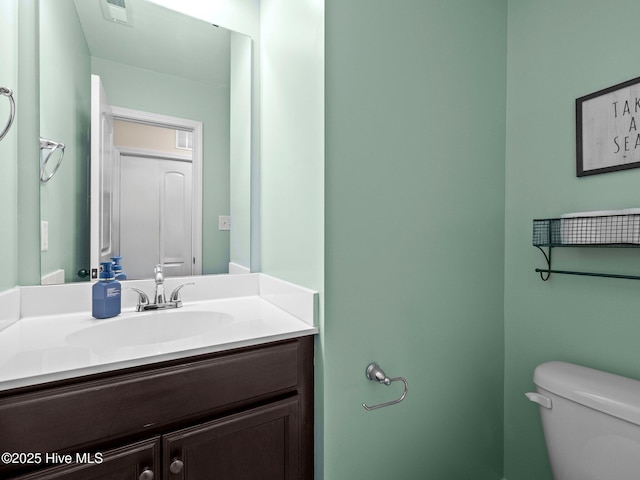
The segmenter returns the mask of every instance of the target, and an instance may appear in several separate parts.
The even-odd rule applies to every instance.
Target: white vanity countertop
[[[315,334],[319,331],[304,315],[293,316],[287,302],[297,293],[279,291],[278,281],[268,277],[261,285],[276,281],[275,293],[264,287],[259,294],[209,300],[185,301],[182,308],[151,312],[135,312],[133,308],[124,308],[119,316],[110,319],[96,320],[87,312],[62,313],[22,318],[0,332],[0,391],[80,376],[187,357]],[[285,303],[276,301],[280,295]]]

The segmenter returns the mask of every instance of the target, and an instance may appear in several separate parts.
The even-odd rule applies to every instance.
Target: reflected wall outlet
[[[48,221],[41,221],[41,251],[48,251]]]
[[[222,231],[229,231],[230,229],[230,216],[225,216],[221,215],[220,217],[219,215],[219,230]]]

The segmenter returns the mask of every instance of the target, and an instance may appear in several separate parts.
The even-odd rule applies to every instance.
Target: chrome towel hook
[[[0,141],[4,138],[10,129],[15,117],[15,101],[13,97],[13,91],[6,87],[0,87],[0,95],[7,96],[9,100],[10,104],[10,113],[8,121],[5,126],[0,133]]]
[[[65,146],[63,143],[55,142],[51,140],[40,138],[40,150],[49,149],[50,150],[42,161],[40,171],[40,181],[43,183],[47,183],[55,174],[59,168],[62,162],[64,155],[65,150]],[[56,150],[60,150],[60,154],[56,165],[52,171],[45,178],[46,172],[46,167],[51,157]]]
[[[398,399],[394,400],[371,406],[369,406],[364,403],[361,405],[368,411],[388,406],[399,403],[405,399],[408,391],[408,381],[403,377],[399,377],[389,378],[384,372],[376,362],[369,364],[366,370],[366,376],[368,379],[388,386],[395,381],[402,381],[404,384],[404,390],[402,394]]]

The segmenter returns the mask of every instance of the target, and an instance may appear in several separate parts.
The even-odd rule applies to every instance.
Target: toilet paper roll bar
[[[364,403],[361,405],[368,411],[381,408],[399,403],[405,399],[408,391],[408,381],[403,377],[399,377],[389,378],[377,363],[374,362],[369,364],[366,370],[366,376],[369,380],[378,382],[387,386],[394,382],[399,381],[403,382],[404,386],[404,390],[401,396],[397,399],[375,405],[370,406]]]

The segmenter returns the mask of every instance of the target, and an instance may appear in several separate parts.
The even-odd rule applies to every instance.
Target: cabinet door
[[[278,402],[165,435],[163,439],[163,468],[165,480],[196,480],[200,479],[217,480],[289,480],[300,479],[299,455],[300,448],[299,405],[298,396],[290,399]]]
[[[160,441],[158,436],[153,439],[128,445],[120,448],[103,452],[98,452],[71,454],[72,462],[14,478],[13,480],[145,480],[160,480],[159,469],[160,464],[159,457]],[[53,459],[47,461],[43,456],[43,463],[54,463]]]

